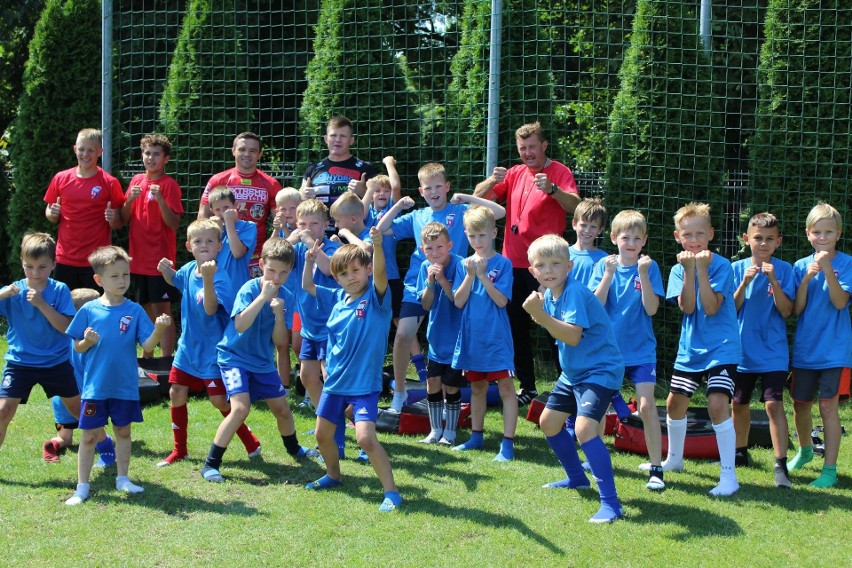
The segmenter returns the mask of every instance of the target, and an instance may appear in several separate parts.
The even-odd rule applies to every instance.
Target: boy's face
[[[22,257],[22,265],[27,282],[28,288],[36,288],[40,289],[47,281],[56,264],[56,261],[47,256],[42,256],[36,258]]]
[[[678,229],[674,233],[675,240],[681,244],[683,250],[696,253],[709,249],[709,242],[714,238],[714,231],[708,219],[702,216],[692,215],[681,219],[678,225]]]
[[[452,250],[453,244],[445,235],[441,235],[430,241],[424,241],[420,247],[429,262],[433,264],[440,264],[445,267],[449,262],[450,256]]]
[[[744,243],[749,246],[755,259],[760,262],[769,262],[776,250],[780,245],[782,239],[778,227],[760,227],[748,226],[748,232],[743,235]]]
[[[376,211],[380,211],[388,205],[392,195],[391,188],[383,183],[380,183],[375,186],[373,194],[373,207]]]
[[[573,219],[572,226],[577,235],[577,243],[581,248],[591,247],[595,247],[595,241],[603,230],[602,224],[597,220]]]
[[[334,275],[335,279],[350,296],[360,296],[366,291],[372,271],[372,263],[366,266],[355,260],[348,264],[345,268]]]
[[[493,241],[497,233],[496,227],[486,227],[478,229],[474,229],[466,227],[465,232],[470,245],[478,255],[488,254],[493,251]]]
[[[619,256],[624,261],[632,262],[638,259],[639,255],[647,240],[647,236],[641,231],[633,229],[628,229],[615,234],[611,234],[611,240],[613,244],[617,246]]]
[[[186,243],[186,247],[190,252],[199,265],[210,260],[215,260],[222,246],[221,240],[215,231],[209,230],[197,233],[189,240]]]
[[[549,289],[554,290],[561,290],[565,283],[569,273],[573,265],[572,261],[560,255],[545,256],[534,259],[531,263],[529,270],[542,287]]]
[[[546,154],[547,142],[542,142],[537,135],[529,135],[526,139],[520,138],[516,138],[516,143],[519,156],[530,171],[537,172],[543,169],[547,160]]]
[[[819,252],[826,251],[831,252],[835,250],[837,242],[841,235],[841,231],[837,229],[836,225],[833,219],[826,218],[818,221],[809,229],[806,230],[807,238],[815,252]]]
[[[147,173],[149,174],[162,174],[169,160],[169,156],[165,155],[162,147],[158,145],[147,145],[142,153],[143,164]]]
[[[276,210],[282,212],[286,223],[292,226],[296,225],[296,210],[299,204],[299,201],[290,199],[292,200],[286,200],[276,204]]]
[[[288,264],[276,259],[266,259],[268,260],[259,259],[259,265],[262,270],[262,280],[271,282],[277,286],[283,285],[287,280],[292,269],[292,263]]]
[[[441,209],[447,204],[447,195],[451,186],[442,175],[437,175],[426,178],[421,181],[421,187],[419,187],[419,193],[425,200],[428,206],[433,209]]]
[[[257,168],[257,163],[262,156],[262,152],[259,141],[252,139],[242,138],[237,140],[232,149],[232,154],[235,159],[235,165],[240,173],[248,175],[254,174]]]
[[[336,217],[334,217],[335,225],[339,228],[344,228],[349,230],[355,233],[355,228],[358,223],[358,217],[350,215],[339,215]]]
[[[123,260],[118,260],[104,268],[100,274],[96,273],[94,277],[97,284],[104,289],[106,293],[116,296],[123,296],[129,288],[130,280],[130,274],[129,263]]]
[[[349,158],[350,154],[350,148],[355,139],[350,128],[346,126],[342,127],[328,126],[324,140],[328,148],[329,156],[338,161]]]
[[[94,140],[85,140],[77,138],[74,148],[75,153],[79,167],[84,170],[91,170],[97,167],[98,163],[98,159],[101,155],[103,150],[98,142]]]
[[[223,213],[229,210],[235,209],[235,204],[227,199],[221,199],[216,201],[210,202],[209,205],[216,221],[219,222],[220,226],[222,225]]]
[[[322,240],[324,237],[324,231],[327,223],[325,221],[319,214],[308,214],[306,215],[302,215],[297,218],[297,228],[308,231],[309,235],[315,240]]]

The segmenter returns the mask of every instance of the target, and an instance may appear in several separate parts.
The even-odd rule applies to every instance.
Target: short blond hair
[[[833,220],[837,231],[842,233],[842,218],[839,212],[834,207],[827,203],[820,200],[809,212],[806,219],[806,228],[809,232],[817,222],[827,219]]]
[[[91,288],[79,288],[71,291],[71,297],[75,310],[79,310],[87,303],[100,297],[100,293],[96,290]]]
[[[204,232],[215,232],[218,240],[221,240],[222,230],[219,224],[211,218],[206,218],[202,219],[197,219],[189,224],[187,228],[187,240],[190,241],[195,237]]]
[[[352,263],[357,262],[362,266],[369,266],[372,261],[371,255],[362,247],[352,244],[347,244],[338,248],[330,258],[330,269],[333,276],[336,277]]]
[[[492,210],[486,207],[480,206],[472,206],[463,214],[463,224],[466,229],[472,231],[479,231],[491,229],[496,226],[495,216]]]
[[[88,256],[88,261],[96,274],[102,274],[107,267],[118,262],[123,261],[130,264],[131,258],[127,252],[120,247],[113,245],[100,247]]]
[[[373,188],[374,192],[377,187],[382,186],[392,189],[391,180],[387,175],[382,174],[378,174],[366,182],[368,190]]]
[[[425,243],[435,241],[439,236],[444,236],[449,241],[450,238],[448,228],[440,222],[433,221],[425,225],[421,231],[421,242]]]
[[[321,220],[328,221],[328,207],[323,203],[316,199],[308,199],[301,202],[297,209],[296,213],[297,219],[304,216],[313,215],[320,216]]]
[[[283,188],[276,194],[275,199],[276,206],[280,207],[285,203],[290,201],[302,202],[302,197],[299,191],[293,187],[289,186]]]
[[[553,234],[547,234],[536,239],[530,246],[527,253],[528,261],[532,264],[539,260],[556,257],[561,257],[570,262],[570,246],[568,242],[560,236]]]
[[[427,179],[440,176],[446,181],[446,172],[444,167],[442,164],[435,162],[431,162],[423,165],[418,171],[418,179],[422,185]]]
[[[573,218],[574,221],[598,222],[601,228],[605,227],[607,216],[607,212],[600,197],[582,199],[577,205],[574,211]]]
[[[709,204],[698,202],[691,202],[677,210],[673,218],[676,230],[680,228],[680,224],[683,219],[691,217],[704,217],[712,229],[712,225],[711,208]]]
[[[48,257],[51,261],[55,261],[56,257],[56,243],[52,236],[46,233],[38,232],[28,232],[23,236],[21,244],[21,260],[28,259],[33,260],[44,257]]]
[[[354,193],[347,191],[342,194],[331,206],[330,213],[333,218],[352,216],[357,216],[362,219],[364,215],[364,207],[359,197]]]
[[[516,139],[520,139],[525,140],[532,136],[537,136],[541,142],[547,142],[543,129],[540,123],[537,120],[536,122],[525,124],[518,128],[515,133]]]
[[[76,138],[79,141],[89,141],[96,142],[100,146],[102,146],[102,140],[103,136],[101,130],[94,128],[84,128],[79,131]]]
[[[611,235],[614,237],[624,232],[631,231],[635,231],[639,232],[643,235],[647,235],[647,222],[644,216],[640,211],[634,210],[624,210],[615,215],[611,223]]]

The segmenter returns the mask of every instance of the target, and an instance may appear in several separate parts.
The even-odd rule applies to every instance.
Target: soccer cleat
[[[360,449],[358,456],[354,459],[358,462],[363,463],[369,463],[369,457],[367,453],[362,449],[361,451]]]
[[[341,481],[331,478],[327,475],[323,476],[323,477],[316,480],[305,485],[305,488],[311,490],[317,490],[328,489],[336,487],[341,485]]]
[[[664,460],[661,465],[664,472],[672,471],[677,472],[682,472],[684,467],[682,461],[678,463],[672,462],[667,461],[669,460]],[[641,471],[650,472],[652,464],[650,462],[641,463],[637,468]]]
[[[442,432],[438,431],[432,430],[427,437],[419,441],[419,443],[424,444],[435,444],[439,442],[442,438]]]
[[[379,508],[379,512],[391,512],[395,510],[400,506],[402,502],[402,498],[398,492],[393,491],[389,491],[384,494],[384,498],[382,503]]]
[[[156,467],[167,467],[177,462],[182,460],[187,457],[187,454],[179,454],[177,450],[173,450],[166,458],[156,464]]]
[[[516,392],[518,403],[518,407],[523,406],[529,404],[532,400],[536,398],[539,394],[537,390],[531,390],[521,389]]]
[[[224,482],[224,478],[221,474],[218,469],[212,468],[207,466],[203,466],[200,473],[203,479],[207,481],[216,483],[220,483]]]
[[[651,475],[645,487],[649,490],[654,491],[662,491],[666,488],[663,479],[655,475]]]
[[[293,457],[300,458],[315,458],[321,456],[318,450],[301,446],[298,452]]]
[[[58,441],[54,439],[49,439],[43,443],[43,458],[45,462],[52,463],[56,463],[60,461],[59,455],[62,450]]]
[[[262,451],[261,446],[259,446],[253,451],[248,453],[247,455],[249,459],[258,459],[262,458]]]
[[[442,436],[438,441],[439,446],[440,445],[449,446],[453,446],[455,443],[455,437],[449,438],[445,436]]]
[[[792,483],[789,477],[788,473],[783,467],[779,465],[775,465],[774,470],[774,475],[775,483],[776,487],[786,489],[792,488]]]
[[[314,409],[314,405],[309,396],[305,396],[303,400],[300,402],[298,406],[302,408],[313,409]]]

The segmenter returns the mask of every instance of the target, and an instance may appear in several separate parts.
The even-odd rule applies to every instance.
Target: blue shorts
[[[612,399],[617,391],[592,383],[583,383],[572,386],[561,380],[556,383],[547,401],[546,408],[571,415],[579,415],[600,422],[604,417]]]
[[[220,369],[229,400],[235,394],[248,393],[251,401],[279,398],[284,396],[286,391],[277,372],[257,373],[236,367],[220,365]]]
[[[21,399],[21,404],[26,404],[31,391],[36,384],[40,384],[48,398],[55,396],[66,398],[77,396],[79,392],[71,362],[67,360],[53,367],[32,367],[20,365],[11,362],[7,362],[0,385],[0,398],[12,398]]]
[[[303,337],[303,339],[299,355],[299,360],[310,361],[321,361],[326,359],[326,352],[327,340],[322,340],[318,341],[309,339]]]
[[[79,428],[85,430],[92,430],[106,426],[109,418],[115,427],[123,427],[128,425],[132,422],[143,422],[143,417],[140,402],[136,400],[111,399],[82,399],[81,404],[81,409],[79,423]]]
[[[76,427],[79,419],[70,414],[70,413],[62,402],[61,397],[55,396],[51,399],[54,416],[54,421],[56,424],[65,426],[72,424]]]
[[[400,306],[399,315],[400,319],[415,317],[421,319],[427,316],[428,314],[423,308],[420,303],[403,301]]]
[[[354,422],[366,421],[375,423],[378,412],[378,402],[381,392],[376,392],[363,395],[336,395],[323,391],[316,409],[316,415],[325,419],[331,422],[336,423],[343,414],[346,408],[349,404],[353,405]]]
[[[630,380],[636,385],[645,383],[656,384],[656,364],[650,363],[635,365],[625,367],[625,373]]]

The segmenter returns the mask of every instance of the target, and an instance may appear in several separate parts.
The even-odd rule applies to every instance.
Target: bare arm
[[[263,281],[261,292],[245,309],[234,317],[235,330],[239,333],[245,332],[255,321],[265,304],[269,303],[272,298],[276,296],[278,289],[271,281]]]
[[[473,257],[469,257],[464,260],[464,264],[466,271],[465,276],[461,284],[456,290],[453,297],[454,305],[460,309],[464,307],[469,298],[474,280],[476,278],[475,274],[476,270],[475,265],[475,261]]]
[[[609,255],[605,261],[605,269],[596,289],[595,289],[594,294],[602,305],[606,305],[608,295],[618,263],[616,255]]]
[[[654,316],[659,308],[660,301],[659,296],[655,293],[650,279],[649,272],[651,264],[651,259],[646,254],[640,257],[638,264],[638,271],[640,279],[642,297],[641,297],[643,308],[648,316]]]
[[[392,156],[388,156],[383,159],[383,162],[387,170],[391,185],[392,197],[395,203],[400,201],[402,197],[402,188],[401,179],[396,168],[396,159]]]
[[[391,229],[393,221],[400,212],[405,209],[409,209],[414,206],[414,200],[407,196],[406,196],[392,206],[390,210],[385,214],[377,225],[378,229],[384,234],[391,234],[392,229]]]
[[[160,340],[163,332],[171,323],[171,317],[166,314],[162,314],[155,319],[155,328],[151,335],[144,341],[141,344],[143,351],[152,352]]]
[[[180,224],[181,217],[171,209],[162,194],[158,185],[152,184],[149,189],[149,190],[157,202],[160,210],[163,221],[172,231],[178,231]],[[122,217],[124,215],[122,207]]]
[[[199,204],[199,210],[197,215],[197,219],[204,219],[208,218],[212,216],[212,211],[209,204]]]
[[[385,257],[382,245],[382,232],[373,226],[370,231],[370,235],[373,240],[372,263],[373,261],[373,284],[377,294],[381,300],[388,289],[388,281],[385,262]]]
[[[317,255],[319,251],[319,245],[318,241],[315,241],[312,247],[307,250],[305,255],[305,259],[302,276],[302,287],[305,292],[314,297],[316,296],[317,292],[315,283],[313,279],[313,271],[315,264]]]
[[[277,347],[284,347],[288,346],[289,339],[289,335],[284,314],[285,312],[285,301],[275,296],[269,303],[274,315],[274,323],[272,335],[273,344]]]
[[[203,293],[203,305],[205,312],[208,316],[212,316],[217,313],[219,305],[219,300],[215,291],[215,287],[214,276],[218,269],[216,260],[210,260],[203,263],[199,268],[202,277]]]
[[[462,193],[458,193],[453,195],[451,202],[456,204],[461,203],[468,203],[472,205],[476,205],[488,208],[492,211],[496,221],[505,217],[505,208],[493,201],[467,194]]]
[[[49,304],[44,299],[40,292],[32,289],[27,289],[27,299],[30,304],[41,312],[51,325],[55,329],[59,332],[64,334],[70,323],[72,318],[62,314],[57,311]]]
[[[556,340],[573,347],[578,345],[582,338],[583,328],[579,326],[559,320],[551,316],[544,310],[543,305],[544,300],[541,292],[534,291],[525,300],[523,304],[524,310]]]
[[[489,200],[496,200],[496,194],[494,191],[494,187],[499,183],[505,180],[507,169],[500,167],[495,167],[491,176],[476,185],[473,195],[477,197]]]

